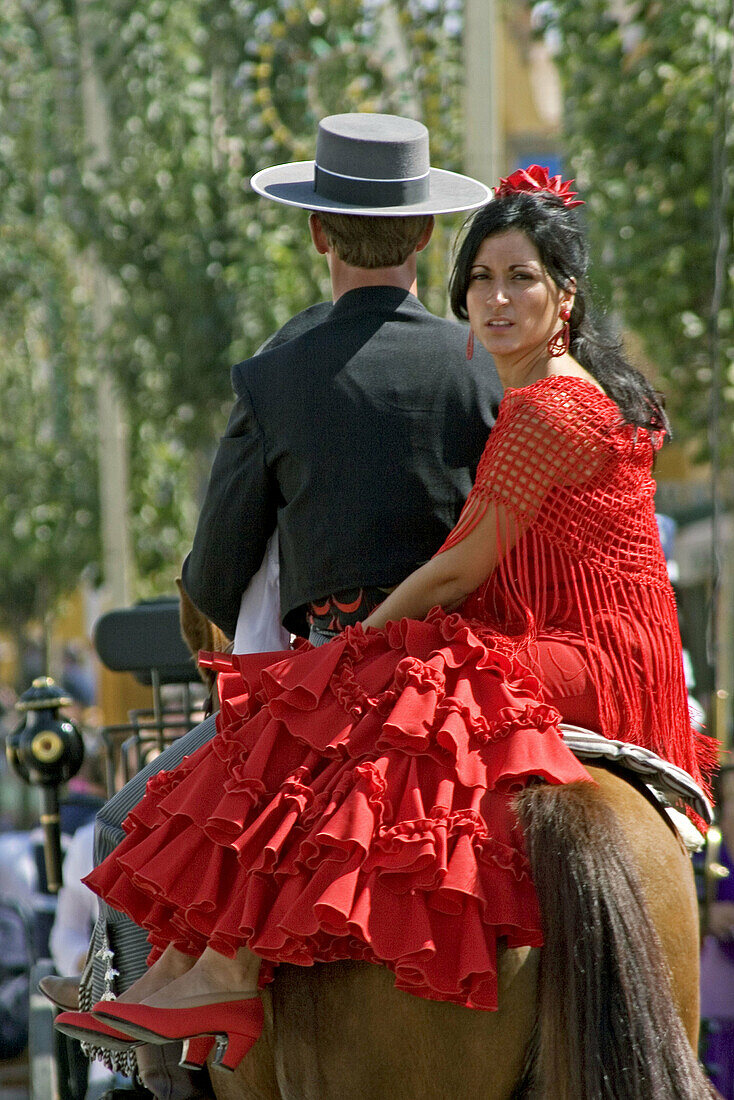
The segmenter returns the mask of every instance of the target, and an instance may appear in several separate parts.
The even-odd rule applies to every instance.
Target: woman
[[[586,313],[584,278],[588,258],[569,187],[536,166],[502,181],[494,201],[472,218],[452,279],[452,306],[472,326],[467,355],[478,338],[492,355],[507,392],[460,521],[439,552],[387,597],[366,621],[322,648],[270,658],[209,656],[204,662],[220,672],[221,711],[217,737],[174,771],[151,780],[146,797],[127,820],[128,838],[86,881],[97,892],[150,931],[152,967],[117,1002],[95,1005],[94,1014],[59,1021],[77,1033],[111,1026],[119,1035],[156,1042],[199,1036],[188,1062],[202,1061],[214,1032],[229,1035],[223,1063],[233,1068],[258,1036],[263,1013],[256,989],[270,977],[272,963],[365,959],[392,968],[398,986],[417,995],[484,1009],[496,1008],[496,938],[510,946],[541,945],[539,913],[512,805],[516,792],[535,779],[558,784],[590,777],[558,736],[560,717],[651,748],[700,778],[713,756],[707,742],[695,741],[688,717],[676,613],[654,517],[651,466],[668,424],[655,393],[614,347],[601,342]]]

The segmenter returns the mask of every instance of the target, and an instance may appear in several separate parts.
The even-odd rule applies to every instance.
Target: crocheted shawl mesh
[[[533,640],[542,632],[561,628],[581,632],[598,696],[603,734],[642,745],[687,770],[700,783],[716,762],[716,743],[691,727],[675,599],[669,580],[654,511],[653,456],[662,444],[662,435],[625,423],[616,404],[587,380],[570,377],[551,377],[517,390],[508,390],[477,470],[475,483],[457,523],[438,553],[455,545],[474,529],[490,505],[494,505],[501,559],[491,576],[463,605],[463,613],[509,635],[517,652],[525,652],[532,665]]]

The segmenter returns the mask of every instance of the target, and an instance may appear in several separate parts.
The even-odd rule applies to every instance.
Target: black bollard
[[[41,803],[40,820],[44,834],[44,855],[48,892],[57,893],[62,883],[62,863],[58,788],[78,772],[84,759],[84,747],[81,735],[75,724],[59,714],[59,709],[70,704],[74,701],[47,676],[33,680],[32,686],[18,700],[16,707],[24,716],[21,723],[6,740],[6,753],[9,765],[24,782],[40,787]]]
[[[56,894],[62,885],[62,864],[61,839],[58,788],[54,787],[42,786],[40,790],[41,802],[41,810],[40,821],[44,834],[44,859],[48,893]]]

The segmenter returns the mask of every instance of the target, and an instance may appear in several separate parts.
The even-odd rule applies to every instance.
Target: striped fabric
[[[90,984],[82,993],[93,998],[90,1003],[96,1003],[107,991],[119,995],[143,974],[149,949],[146,932],[122,914],[112,909],[100,900],[98,919],[93,933]],[[123,839],[122,823],[130,811],[143,797],[148,779],[159,772],[176,767],[186,755],[190,755],[213,737],[216,731],[216,715],[212,715],[175,742],[135,776],[101,808],[96,818],[94,853],[95,866],[103,861]],[[110,988],[110,970],[116,971]],[[111,958],[105,954],[108,947],[112,953]]]

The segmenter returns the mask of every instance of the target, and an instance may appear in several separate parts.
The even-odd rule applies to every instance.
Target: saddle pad
[[[680,809],[688,805],[707,824],[712,824],[714,816],[713,807],[705,794],[685,770],[666,761],[650,750],[632,744],[609,739],[598,733],[573,725],[560,724],[564,743],[583,761],[608,760],[641,776],[658,799],[671,809],[670,816],[679,832],[685,832],[683,838],[689,848],[694,839],[682,827]],[[691,825],[698,839],[697,848],[704,842],[701,834]]]

